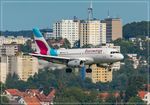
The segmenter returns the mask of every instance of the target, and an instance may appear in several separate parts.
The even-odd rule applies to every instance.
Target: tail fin
[[[46,41],[41,33],[38,28],[34,28],[33,30],[35,43],[36,43],[36,47],[37,53],[39,53],[45,55],[49,54],[50,48]]]

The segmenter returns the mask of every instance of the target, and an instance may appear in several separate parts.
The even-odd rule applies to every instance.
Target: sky
[[[80,19],[87,19],[88,15],[87,9],[90,5],[91,0],[70,0],[66,1],[60,0],[53,0],[55,1],[49,0],[1,0],[0,5],[1,6],[0,11],[0,19],[1,25],[0,30],[18,31],[21,30],[30,30],[34,27],[45,28],[52,28],[53,23],[63,19],[73,19],[74,16],[76,16]],[[149,20],[149,12],[150,0],[99,0],[92,0],[93,8],[93,13],[94,17],[101,20],[107,17],[108,15],[108,9],[109,11],[109,15],[114,18],[119,16],[122,20],[123,24],[129,23],[135,21]]]

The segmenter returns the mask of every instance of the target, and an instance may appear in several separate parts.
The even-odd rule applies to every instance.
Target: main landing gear
[[[86,73],[91,73],[92,71],[92,69],[91,68],[87,68],[86,71]]]
[[[71,73],[72,71],[72,69],[70,68],[66,68],[66,73]]]
[[[88,65],[90,66],[86,69],[85,68],[86,73],[91,73],[92,71],[93,70],[89,67],[92,65]],[[72,68],[68,67],[66,69],[66,73],[71,73],[72,72]],[[80,67],[80,69],[81,69],[81,68]]]
[[[92,71],[91,67],[90,69],[91,65],[88,65],[90,66],[86,69],[86,73],[91,73]]]

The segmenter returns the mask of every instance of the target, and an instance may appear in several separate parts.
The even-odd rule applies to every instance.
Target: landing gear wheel
[[[72,69],[70,68],[66,68],[66,73],[71,73],[72,71]]]
[[[91,68],[87,68],[86,71],[86,73],[91,73],[92,71],[92,69]]]
[[[108,67],[108,71],[111,71],[113,69],[109,68]]]

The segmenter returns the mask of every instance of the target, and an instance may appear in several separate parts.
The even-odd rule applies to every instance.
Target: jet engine
[[[69,61],[68,64],[69,67],[81,67],[83,63],[83,61],[79,60],[71,60],[73,61]]]
[[[110,71],[112,70],[112,68],[113,64],[110,64],[105,63],[101,64],[97,64],[97,67],[100,67],[105,68]]]
[[[103,64],[97,64],[97,67],[108,67],[110,65],[106,63],[101,63]]]

